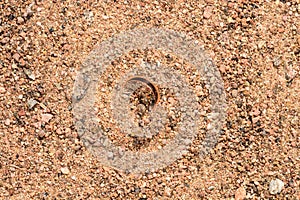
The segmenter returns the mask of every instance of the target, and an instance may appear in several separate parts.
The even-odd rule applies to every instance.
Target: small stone
[[[29,99],[27,102],[28,108],[30,109],[34,108],[34,106],[39,102],[34,99]]]
[[[231,94],[232,92],[232,97],[237,97],[238,95],[238,90],[232,90]]]
[[[20,57],[21,56],[17,53],[16,52],[13,56],[13,58],[15,61],[19,61]]]
[[[257,123],[260,119],[260,117],[254,117],[253,116],[252,121],[254,124]]]
[[[203,15],[204,18],[209,19],[212,15],[212,8],[213,7],[209,6],[205,8]]]
[[[61,170],[62,174],[65,174],[66,175],[70,173],[70,169],[69,171],[68,167],[62,167]]]
[[[282,62],[281,57],[276,58],[273,62],[273,64],[275,67],[279,67],[280,66]]]
[[[20,110],[18,113],[19,116],[25,116],[25,114],[26,114],[24,110]]]
[[[279,179],[274,179],[276,180],[273,180],[270,182],[269,189],[270,194],[279,194],[282,190],[284,187],[284,182]]]
[[[59,135],[62,135],[63,132],[61,128],[57,128],[59,129],[56,129],[56,133]]]
[[[213,4],[214,2],[214,0],[206,0],[204,1],[208,4]]]
[[[252,110],[252,115],[255,116],[259,116],[260,114],[260,110],[257,108]]]
[[[241,21],[242,26],[245,27],[249,24],[247,24],[247,19],[246,18],[242,18]]]
[[[35,80],[35,76],[30,69],[28,69],[24,68],[24,72],[27,76],[29,79],[34,80]]]
[[[4,87],[0,86],[0,93],[5,93],[6,91],[6,89]]]
[[[283,28],[279,28],[278,31],[279,33],[283,33],[285,29]]]
[[[285,76],[286,80],[289,81],[293,80],[296,76],[297,75],[297,71],[292,68],[293,67],[288,66],[286,71]]]
[[[46,134],[45,131],[41,130],[37,133],[38,138],[40,139],[44,138]]]
[[[222,73],[225,73],[226,71],[226,67],[223,65],[221,65],[219,69]]]
[[[287,21],[288,19],[288,15],[287,17],[286,15],[282,17],[282,19],[283,21]]]
[[[165,190],[166,196],[169,196],[167,197],[171,196],[171,189],[168,187],[166,187]]]
[[[53,116],[52,114],[46,113],[45,114],[41,114],[42,119],[40,120],[46,123],[48,123],[51,119]]]
[[[18,24],[22,24],[24,21],[25,20],[21,17],[19,17],[18,16],[17,21]]]
[[[261,48],[265,47],[266,43],[265,41],[260,41],[260,43],[259,41],[257,45],[259,49],[263,49]]]
[[[32,124],[34,127],[38,129],[41,128],[41,122],[39,121],[40,122],[32,123]]]
[[[10,40],[10,38],[8,37],[4,37],[1,41],[2,44],[5,44],[9,42]]]
[[[7,127],[8,126],[10,125],[10,119],[6,119],[4,123]]]
[[[11,67],[13,68],[11,69],[17,69],[18,67],[14,62]]]
[[[113,159],[114,156],[113,152],[109,152],[108,151],[107,156],[109,159]]]
[[[242,200],[246,198],[246,189],[245,191],[244,187],[241,187],[237,189],[235,193],[235,200]]]
[[[21,64],[19,65],[23,67],[27,64],[26,63],[24,59],[20,59],[19,64]]]

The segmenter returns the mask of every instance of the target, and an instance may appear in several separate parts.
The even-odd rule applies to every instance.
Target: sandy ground
[[[48,1],[25,1],[5,0],[0,2],[0,171],[0,199],[7,199],[253,199],[300,199],[300,34],[300,0],[287,1],[283,0],[270,1],[247,0],[228,1],[223,0],[161,1],[136,0],[114,1],[70,1],[66,0]],[[86,149],[75,128],[72,112],[72,94],[75,77],[83,62],[98,43],[114,35],[125,31],[146,27],[155,27],[184,32],[202,45],[221,73],[226,93],[227,109],[227,118],[217,144],[208,156],[200,159],[197,153],[197,139],[193,144],[186,155],[163,169],[139,175],[129,174],[105,166]],[[278,179],[284,186],[272,192],[270,188],[271,181]],[[115,136],[116,144],[121,144],[123,140]],[[122,68],[125,64],[121,62],[116,64]],[[125,148],[134,148],[128,144]]]

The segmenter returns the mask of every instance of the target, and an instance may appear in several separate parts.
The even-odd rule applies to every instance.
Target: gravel
[[[8,0],[0,2],[0,184],[0,199],[229,199],[246,197],[248,199],[300,199],[300,102],[300,28],[300,0],[252,1],[239,0],[235,1],[216,0],[184,1],[115,1],[111,0],[99,1],[25,1]],[[220,72],[226,95],[227,117],[217,142],[207,155],[199,157],[200,148],[209,124],[210,103],[209,92],[199,74],[194,74],[190,63],[178,56],[150,49],[144,52],[135,51],[122,56],[108,65],[104,76],[98,79],[104,80],[102,106],[109,97],[113,80],[127,70],[138,65],[140,57],[150,62],[158,61],[171,68],[182,72],[193,89],[199,106],[201,106],[198,131],[186,154],[164,168],[139,174],[126,173],[102,164],[85,146],[73,117],[72,97],[75,78],[85,60],[96,45],[119,33],[130,30],[153,27],[183,32],[194,40],[197,45],[203,47]],[[144,144],[120,134],[109,134],[113,124],[109,123],[111,114],[108,108],[98,105],[98,109],[104,113],[103,117],[111,127],[105,127],[109,138],[122,148],[131,149],[135,143],[142,151],[149,151],[168,144],[168,139],[174,137],[172,130]],[[38,101],[35,105],[26,103],[31,99]]]
[[[269,187],[270,194],[279,194],[284,188],[284,182],[279,179],[275,179],[271,181]]]

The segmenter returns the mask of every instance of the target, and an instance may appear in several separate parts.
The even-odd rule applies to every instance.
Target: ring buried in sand
[[[104,41],[93,51],[89,55],[78,74],[75,81],[73,95],[73,111],[76,128],[81,139],[85,145],[104,165],[128,172],[137,173],[143,173],[147,171],[153,171],[167,166],[183,156],[187,151],[191,143],[197,134],[197,124],[199,117],[199,109],[193,89],[186,81],[184,77],[176,71],[166,66],[158,65],[152,65],[148,63],[142,64],[140,68],[133,69],[122,76],[114,88],[111,101],[111,108],[113,117],[121,131],[130,134],[135,133],[139,137],[146,137],[150,138],[154,135],[163,130],[166,117],[166,110],[158,104],[159,93],[155,86],[172,88],[176,97],[180,101],[181,124],[174,138],[166,145],[159,150],[147,152],[136,152],[124,149],[114,145],[109,139],[96,119],[95,103],[96,99],[96,92],[98,88],[99,77],[106,71],[106,66],[121,56],[137,49],[144,50],[148,48],[174,54],[182,58],[197,69],[201,77],[205,80],[206,86],[210,93],[211,112],[208,117],[210,121],[207,128],[207,133],[201,144],[199,155],[202,156],[206,155],[216,144],[226,117],[225,109],[226,105],[224,88],[221,76],[218,70],[213,63],[204,53],[203,49],[192,40],[183,34],[175,31],[153,28],[148,29],[138,29],[125,32],[110,38]],[[157,107],[151,114],[152,121],[147,128],[138,127],[131,118],[128,112],[128,103],[132,94],[138,88],[136,81],[147,85],[155,95]]]
[[[145,78],[141,77],[134,77],[130,78],[127,82],[134,81],[139,81],[146,84],[152,91],[155,97],[155,101],[153,105],[152,104],[153,108],[158,102],[160,98],[160,95],[157,87],[152,83]]]

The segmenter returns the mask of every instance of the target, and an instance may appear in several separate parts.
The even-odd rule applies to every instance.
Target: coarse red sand
[[[184,0],[156,1],[146,0],[86,1],[64,0],[42,1],[37,0],[29,1],[5,0],[0,2],[0,195],[0,199],[300,199],[300,29],[300,0],[278,0],[274,1],[250,0],[229,1],[225,0]],[[197,155],[197,139],[193,144],[188,153],[171,165],[157,171],[140,175],[127,174],[104,165],[84,147],[75,127],[72,112],[72,94],[75,77],[83,62],[98,43],[118,33],[145,27],[155,27],[183,32],[203,46],[221,73],[226,93],[227,109],[227,118],[217,144],[208,156],[200,159]],[[271,180],[280,179],[285,185],[274,195],[269,188]],[[118,143],[123,139],[115,138]]]

